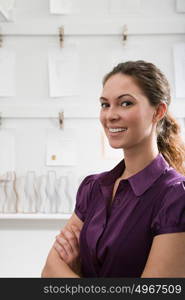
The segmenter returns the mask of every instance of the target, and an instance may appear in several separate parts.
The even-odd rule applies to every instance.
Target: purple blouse
[[[80,250],[82,262],[82,272],[84,277],[140,277],[144,269],[147,260],[154,236],[165,233],[181,232],[185,232],[185,177],[178,173],[172,168],[168,164],[161,154],[157,154],[159,155],[147,166],[141,171],[127,179],[121,180],[117,189],[113,202],[111,203],[112,194],[115,181],[123,172],[125,165],[123,160],[113,169],[104,173],[87,176],[82,182],[78,190],[75,209],[75,213],[84,223],[80,236]]]

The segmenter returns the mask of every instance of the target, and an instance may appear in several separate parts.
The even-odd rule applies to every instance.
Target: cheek
[[[141,121],[141,117],[139,113],[134,111],[130,111],[126,113],[124,117],[125,123],[126,124],[131,127],[134,126],[138,126],[138,125]]]
[[[143,118],[144,122],[146,125],[147,126],[151,125],[152,124],[153,116],[154,112],[150,110],[146,111],[143,115]]]
[[[126,123],[132,127],[136,127],[139,131],[140,128],[147,127],[152,123],[153,112],[145,110],[137,110],[139,109],[128,112],[125,116],[125,119]]]

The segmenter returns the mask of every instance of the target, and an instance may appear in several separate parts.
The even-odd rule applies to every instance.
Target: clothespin
[[[64,27],[62,26],[60,27],[59,28],[59,40],[60,46],[62,49],[64,42]]]
[[[123,43],[125,46],[128,38],[128,28],[126,24],[125,24],[123,28]]]
[[[64,112],[59,112],[59,128],[62,129],[63,129],[64,125]]]

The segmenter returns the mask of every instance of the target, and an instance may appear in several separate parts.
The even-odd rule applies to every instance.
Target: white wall
[[[73,188],[72,195],[75,204],[75,195],[79,178],[86,174],[103,171],[114,166],[118,159],[112,160],[104,160],[101,153],[100,125],[98,119],[98,99],[101,89],[101,82],[103,75],[111,69],[114,64],[122,60],[133,59],[143,59],[156,63],[166,74],[171,84],[174,97],[174,110],[176,117],[180,114],[178,108],[185,99],[175,99],[173,54],[172,47],[176,43],[185,41],[185,22],[183,13],[176,13],[176,0],[146,0],[136,1],[134,6],[130,9],[130,1],[127,1],[129,8],[110,15],[110,0],[72,0],[73,13],[67,16],[49,15],[49,0],[16,0],[16,6],[14,14],[14,22],[10,23],[1,22],[2,32],[6,33],[3,39],[3,49],[14,49],[16,56],[16,96],[12,98],[0,98],[0,111],[8,107],[8,111],[13,111],[15,106],[25,110],[34,107],[37,111],[47,107],[62,108],[69,113],[77,114],[83,112],[88,118],[65,119],[65,128],[73,128],[78,141],[77,154],[77,165],[73,167],[47,167],[45,163],[45,148],[46,132],[48,128],[58,128],[57,120],[23,119],[3,119],[3,128],[10,128],[14,130],[16,144],[15,149],[16,172],[18,176],[25,174],[29,170],[34,170],[39,175],[44,173],[51,169],[56,171],[58,175],[71,173],[71,179]],[[0,219],[0,277],[39,277],[43,265],[50,247],[58,231],[64,224],[66,220],[6,220]],[[72,42],[77,42],[79,47],[80,61],[80,95],[76,97],[65,97],[58,99],[49,98],[48,85],[48,77],[47,56],[49,49],[58,49],[59,45],[58,37],[55,33],[62,24],[66,30],[65,43]],[[123,46],[121,34],[124,23],[128,25],[128,45]],[[112,1],[118,5],[125,1]],[[136,4],[140,3],[139,10]],[[90,118],[91,114],[96,118]]]

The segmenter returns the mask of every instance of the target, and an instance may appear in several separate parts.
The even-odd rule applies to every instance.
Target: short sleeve
[[[168,190],[160,208],[153,221],[151,227],[154,236],[155,235],[166,233],[185,232],[185,181],[177,183]]]
[[[93,184],[94,180],[94,176],[92,175],[90,175],[86,177],[85,178],[81,183],[78,189],[76,197],[76,203],[74,211],[79,218],[84,222],[87,214],[88,205],[91,191]]]

